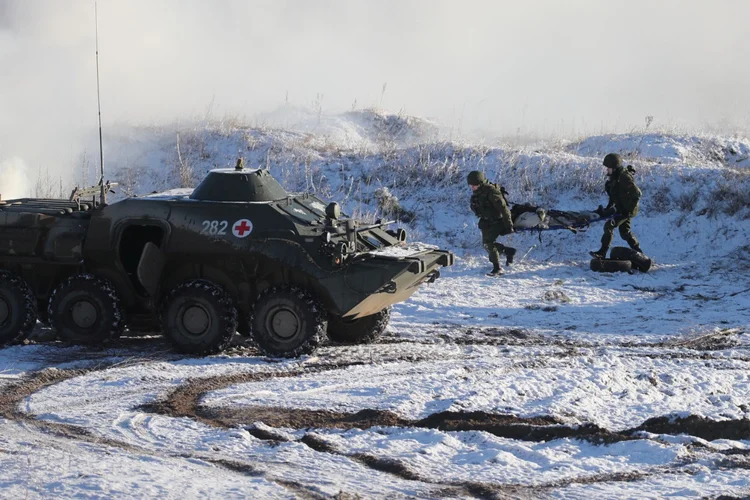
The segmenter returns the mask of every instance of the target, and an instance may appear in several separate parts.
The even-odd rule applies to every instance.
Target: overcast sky
[[[750,14],[750,2],[742,0],[514,0],[510,1],[370,0],[127,0],[98,0],[98,12],[102,111],[105,124],[123,120],[133,123],[171,122],[178,118],[203,115],[209,107],[215,117],[231,115],[250,117],[288,102],[311,107],[317,100],[327,112],[374,106],[437,119],[449,126],[492,133],[583,134],[626,130],[644,125],[645,116],[654,115],[654,125],[684,125],[699,128],[722,123],[747,127],[750,120],[750,44],[747,25]],[[81,137],[96,140],[96,89],[94,0],[0,0],[0,161],[16,156],[34,170],[49,163],[52,152],[67,165],[81,152]]]

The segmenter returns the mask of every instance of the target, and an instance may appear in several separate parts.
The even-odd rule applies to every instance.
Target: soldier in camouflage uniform
[[[471,171],[467,177],[467,181],[473,192],[470,203],[471,210],[479,217],[479,227],[482,233],[482,242],[489,255],[489,259],[494,268],[487,275],[496,276],[503,274],[499,262],[500,257],[499,253],[503,252],[506,257],[506,265],[510,265],[516,252],[515,248],[505,246],[495,241],[499,236],[513,233],[513,223],[504,194],[504,189],[488,181],[483,173],[479,171]]]
[[[605,184],[605,190],[610,198],[606,210],[600,206],[597,210],[598,215],[604,216],[617,214],[615,218],[608,220],[605,225],[600,249],[589,253],[595,258],[604,259],[612,241],[615,228],[619,228],[619,233],[632,249],[638,252],[642,252],[638,241],[631,231],[631,220],[638,214],[641,191],[635,184],[632,174],[632,167],[624,168],[619,154],[610,153],[605,156],[603,164],[607,169],[607,174],[609,178]]]

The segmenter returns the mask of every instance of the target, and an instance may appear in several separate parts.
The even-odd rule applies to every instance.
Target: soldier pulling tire
[[[295,357],[312,352],[326,337],[327,319],[323,308],[311,294],[304,290],[295,286],[273,286],[261,293],[249,318],[253,339],[262,352],[268,355],[283,357]]]
[[[362,318],[351,320],[347,320],[333,316],[329,318],[327,334],[330,339],[336,342],[350,344],[364,344],[373,342],[380,336],[387,326],[390,318],[392,308],[388,307],[376,313]]]
[[[12,344],[26,339],[31,333],[36,323],[37,317],[37,301],[25,280],[8,271],[0,271],[0,345]]]
[[[162,326],[165,336],[170,339],[176,348],[181,352],[195,354],[205,354],[219,352],[228,347],[237,327],[237,311],[230,297],[222,287],[210,281],[198,279],[186,282],[176,287],[168,294],[163,303],[162,316]]]
[[[48,313],[50,324],[62,340],[77,344],[98,344],[119,337],[124,327],[124,319],[120,307],[120,299],[114,287],[108,280],[89,274],[80,274],[68,278],[54,290],[49,300]]]

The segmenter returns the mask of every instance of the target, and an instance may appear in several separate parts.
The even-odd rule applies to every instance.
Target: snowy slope
[[[476,222],[468,209],[469,191],[464,181],[468,171],[479,169],[511,192],[511,201],[564,210],[591,210],[606,202],[603,187],[605,179],[601,161],[607,152],[618,152],[637,169],[636,178],[644,193],[641,212],[633,227],[648,254],[660,262],[684,260],[688,255],[697,260],[740,250],[750,216],[750,139],[737,137],[673,135],[653,133],[595,136],[579,140],[519,147],[447,141],[430,122],[371,110],[332,116],[306,114],[297,108],[276,113],[289,119],[276,118],[268,123],[292,123],[292,128],[251,127],[230,123],[203,123],[157,128],[125,128],[105,140],[108,166],[120,184],[120,194],[142,194],[177,187],[194,187],[211,168],[233,166],[238,156],[245,157],[248,166],[268,168],[290,192],[313,191],[321,197],[339,202],[347,213],[372,219],[382,216],[397,219],[416,239],[452,248],[463,256],[481,253]],[[544,234],[544,246],[536,246],[532,259],[585,257],[587,250],[596,248],[600,234],[600,225],[586,235]],[[510,238],[525,251],[532,246],[537,235],[519,233]]]

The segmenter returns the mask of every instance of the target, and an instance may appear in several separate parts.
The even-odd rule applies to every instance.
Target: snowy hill
[[[595,136],[572,140],[520,145],[507,142],[475,143],[447,137],[434,122],[375,110],[355,111],[333,116],[313,113],[299,108],[287,108],[264,116],[257,127],[235,121],[184,123],[166,127],[120,127],[105,136],[105,155],[110,173],[120,184],[120,195],[142,194],[179,187],[194,187],[211,168],[232,166],[238,156],[244,157],[248,166],[268,168],[290,192],[311,191],[322,197],[340,202],[347,213],[371,219],[382,217],[396,219],[416,239],[447,246],[466,258],[482,255],[476,223],[467,206],[470,193],[464,181],[468,171],[483,170],[491,180],[506,186],[513,202],[565,210],[590,210],[606,202],[603,187],[605,177],[601,162],[605,153],[618,152],[637,170],[636,179],[643,192],[641,212],[632,225],[646,252],[660,262],[730,256],[747,256],[750,210],[750,139],[712,135],[679,135],[653,132]],[[597,247],[601,232],[601,223],[584,234],[573,235],[565,231],[547,232],[527,258],[534,260],[585,259],[588,251]],[[538,242],[538,234],[520,233],[510,236],[510,243],[525,252]]]

